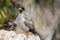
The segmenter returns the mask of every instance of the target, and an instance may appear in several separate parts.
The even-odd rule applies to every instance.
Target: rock
[[[28,38],[26,34],[21,33],[17,34],[13,31],[0,30],[0,40],[40,40],[40,37],[38,35],[30,34],[29,33]]]
[[[15,40],[25,40],[26,39],[26,35],[24,34],[17,34],[19,35],[15,36]]]

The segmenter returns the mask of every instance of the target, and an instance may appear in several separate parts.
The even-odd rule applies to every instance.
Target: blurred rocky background
[[[22,2],[23,3],[25,1],[29,1],[27,0],[0,0],[0,29],[4,28],[4,24],[8,22],[9,22],[11,16],[14,16],[14,20],[16,20],[16,18],[19,12],[18,13],[19,10],[17,9],[21,6],[24,6],[20,3]],[[46,4],[50,4],[51,1],[52,1],[52,4],[54,1],[54,6],[56,9],[58,14],[59,12],[60,14],[60,0],[45,0],[41,0],[41,3],[41,4],[46,5],[42,3],[42,2],[46,2]],[[57,21],[59,22],[58,25],[57,30],[56,34],[57,33],[56,37],[57,35],[57,38],[53,40],[60,40],[60,26],[60,21]],[[40,0],[34,0],[37,2],[38,5]],[[20,32],[18,31],[20,30],[18,26],[17,29],[18,27],[17,31]],[[60,16],[59,19],[60,20]]]

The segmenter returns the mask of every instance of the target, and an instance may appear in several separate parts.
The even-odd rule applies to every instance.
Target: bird
[[[15,30],[13,29],[17,26],[15,22],[9,22],[4,25],[5,30],[11,31],[9,30]]]
[[[31,32],[35,34],[34,28],[33,25],[32,20],[26,19],[28,18],[23,17],[25,15],[22,16],[24,20],[24,22],[25,26],[29,28],[28,32]],[[20,7],[19,10],[20,14],[23,14],[23,11],[25,11],[25,8],[24,7]]]
[[[36,34],[35,29],[34,31],[34,26],[32,22],[33,21],[28,21],[28,19],[25,21],[24,22],[25,26],[29,28],[28,32],[33,32],[31,33]]]

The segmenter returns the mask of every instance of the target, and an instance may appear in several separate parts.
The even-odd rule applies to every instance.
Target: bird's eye
[[[20,10],[18,11],[21,13],[24,11]]]
[[[20,14],[21,13],[26,10],[25,9],[24,7],[20,7],[19,10]]]

